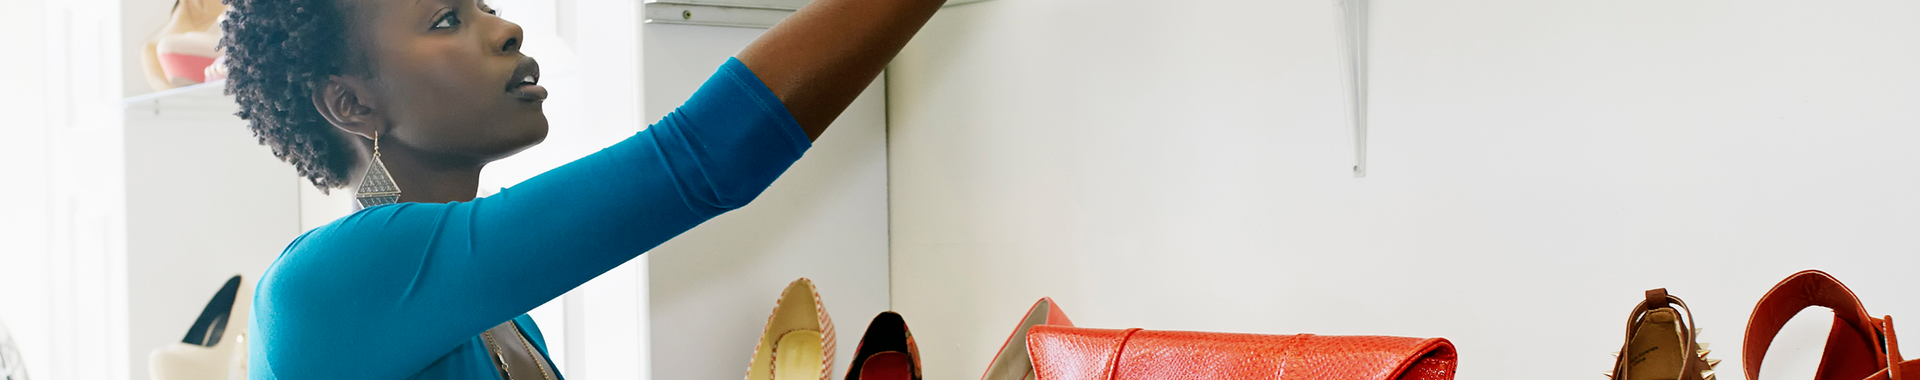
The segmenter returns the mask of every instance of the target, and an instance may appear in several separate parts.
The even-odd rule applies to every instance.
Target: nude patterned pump
[[[836,340],[833,325],[813,283],[808,278],[801,278],[792,282],[782,293],[768,321],[750,362],[746,380],[829,380],[834,361]]]
[[[1714,368],[1721,360],[1707,358],[1709,351],[1696,341],[1700,328],[1694,328],[1690,311],[1682,300],[1669,294],[1662,288],[1647,291],[1645,300],[1636,306],[1629,319],[1626,341],[1616,356],[1615,369],[1606,375],[1612,380],[1716,380]]]
[[[1043,297],[1033,305],[1005,343],[1000,351],[989,365],[987,371],[981,380],[1032,380],[1037,378],[1034,369],[1027,343],[1030,329],[1040,325],[1049,325],[1070,327],[1074,325],[1052,299]]]

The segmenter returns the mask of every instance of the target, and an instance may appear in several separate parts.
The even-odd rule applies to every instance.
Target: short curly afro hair
[[[331,77],[355,68],[356,61],[349,45],[347,8],[336,0],[225,0],[230,9],[222,26],[226,34],[219,43],[227,56],[228,79],[225,90],[241,106],[237,116],[248,121],[250,128],[261,144],[269,146],[276,157],[293,165],[299,173],[323,191],[347,186],[350,182],[348,171],[356,162],[353,141],[344,141],[313,104],[312,93]]]

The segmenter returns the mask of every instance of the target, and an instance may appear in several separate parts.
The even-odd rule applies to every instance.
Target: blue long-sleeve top
[[[495,379],[499,377],[478,334],[510,319],[517,320],[541,352],[547,352],[541,334],[525,313],[719,214],[743,206],[756,197],[812,145],[797,123],[761,80],[736,59],[730,59],[683,106],[650,127],[617,144],[485,198],[445,204],[402,203],[368,208],[306,233],[292,243],[258,281],[252,314],[249,370],[251,379]]]

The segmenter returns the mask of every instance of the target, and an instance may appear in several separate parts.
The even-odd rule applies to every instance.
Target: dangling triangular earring
[[[376,130],[374,140],[374,151],[369,169],[363,178],[356,192],[356,197],[362,208],[366,208],[386,204],[398,203],[401,191],[395,183],[380,158],[380,153],[378,148],[379,138]]]

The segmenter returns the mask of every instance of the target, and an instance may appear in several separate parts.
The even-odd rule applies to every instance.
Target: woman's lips
[[[526,84],[513,88],[509,93],[523,101],[542,101],[548,97],[548,90],[542,86],[535,84]]]
[[[548,90],[538,84],[540,74],[539,65],[535,59],[523,56],[509,79],[506,90],[509,94],[523,101],[542,101],[548,97]]]

